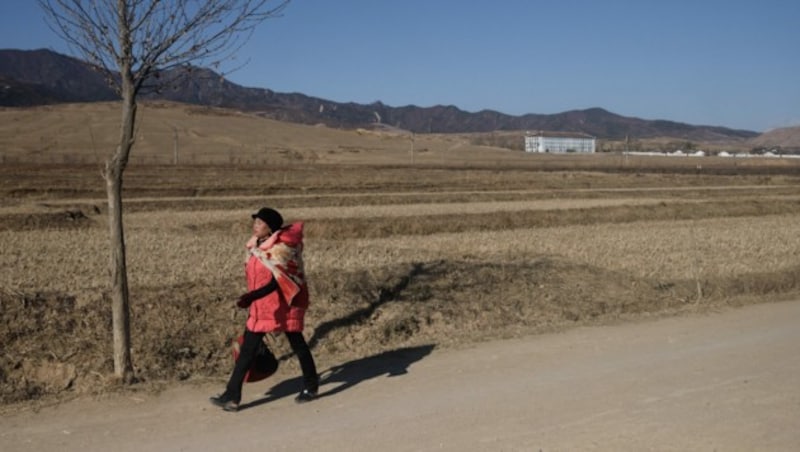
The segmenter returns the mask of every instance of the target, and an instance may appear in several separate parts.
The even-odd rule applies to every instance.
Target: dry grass
[[[580,169],[593,171],[599,168],[625,172],[663,170],[667,168],[711,172],[744,173],[755,170],[762,173],[779,173],[798,166],[796,159],[753,159],[652,157],[581,155],[528,155],[520,151],[522,132],[498,132],[494,135],[506,137],[498,141],[477,139],[473,134],[411,134],[400,131],[341,130],[279,122],[254,115],[213,108],[161,102],[144,102],[138,110],[139,122],[136,135],[136,152],[131,155],[131,165],[169,165],[176,161],[182,165],[280,166],[297,164],[372,165],[464,166],[499,168],[523,167],[550,170]],[[48,165],[102,165],[107,153],[116,147],[120,109],[119,103],[67,104],[29,108],[0,108],[0,163]],[[742,143],[714,143],[693,143],[707,150],[743,151]],[[643,150],[660,147],[676,138],[663,138],[639,143]],[[620,144],[608,143],[608,148],[618,150]]]
[[[462,148],[463,160],[434,165],[400,165],[391,155],[407,157],[406,138],[371,133],[287,128],[259,135],[260,118],[245,118],[253,127],[235,131],[266,143],[283,143],[303,158],[303,165],[284,163],[256,168],[238,165],[152,166],[135,162],[126,173],[126,228],[136,375],[145,383],[204,378],[223,379],[231,365],[226,343],[241,327],[245,316],[232,303],[244,288],[242,272],[243,244],[249,233],[249,213],[267,202],[282,210],[288,219],[307,222],[306,260],[313,300],[306,333],[322,367],[404,346],[427,344],[453,348],[489,337],[511,337],[583,325],[715,309],[729,305],[775,300],[800,294],[800,239],[795,232],[800,215],[800,182],[796,168],[776,166],[701,171],[673,163],[651,161],[632,171],[623,171],[613,156],[517,160],[506,151],[493,150],[505,160],[489,164]],[[111,386],[110,309],[107,293],[108,255],[104,192],[97,165],[0,165],[0,339],[5,351],[0,363],[0,401],[9,402],[109,390]],[[13,126],[2,120],[3,155],[29,155],[36,140],[11,141],[7,130],[25,131],[26,123],[55,112],[67,120],[66,111],[38,111]],[[208,113],[186,108],[161,110],[208,134],[197,143],[228,143],[204,118]],[[428,137],[428,154],[452,152],[458,137]],[[326,145],[347,157],[310,160],[308,150]],[[74,105],[74,116],[101,123],[103,115]],[[67,138],[71,135],[56,122],[43,131]],[[289,350],[279,339],[274,345],[281,355]],[[377,153],[373,160],[353,147]],[[217,157],[211,144],[202,152]]]

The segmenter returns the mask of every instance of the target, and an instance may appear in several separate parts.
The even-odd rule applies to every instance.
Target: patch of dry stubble
[[[531,175],[513,174],[504,182],[492,171],[454,175],[447,171],[422,174],[391,169],[392,175],[368,176],[367,181],[340,183],[344,170],[328,182],[344,193],[297,191],[274,196],[287,219],[307,221],[306,262],[313,299],[306,333],[322,364],[373,355],[404,346],[430,344],[457,346],[487,337],[507,337],[642,316],[714,308],[731,303],[763,301],[797,293],[800,239],[794,231],[800,215],[796,186],[782,185],[770,191],[745,184],[736,189],[716,184],[695,186],[696,179],[670,190],[663,175],[641,176],[638,188],[631,190],[631,179],[623,174],[614,188],[612,175],[543,175],[536,189],[519,189]],[[87,197],[65,198],[70,182],[51,199],[41,192],[20,196],[0,207],[0,234],[1,340],[8,352],[3,359],[0,399],[10,401],[107,388],[102,376],[110,373],[107,226],[105,217]],[[204,185],[182,197],[174,180],[143,197],[131,199],[126,224],[136,376],[145,382],[224,376],[230,369],[229,339],[241,329],[245,314],[232,306],[243,289],[243,244],[249,234],[249,214],[264,198],[251,193],[203,196]],[[78,223],[54,214],[75,208],[85,214]],[[382,191],[369,188],[382,179],[402,176]],[[283,357],[289,349],[279,338],[272,344]],[[446,191],[429,191],[439,176]],[[60,369],[52,377],[39,377],[49,368]],[[230,175],[208,176],[208,184]],[[603,185],[603,191],[584,188]]]

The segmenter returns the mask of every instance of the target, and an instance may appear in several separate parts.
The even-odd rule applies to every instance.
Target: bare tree
[[[135,141],[137,98],[143,91],[162,88],[175,81],[160,76],[173,69],[190,68],[195,65],[219,67],[220,63],[231,58],[251,35],[254,28],[268,18],[279,16],[291,0],[37,0],[50,27],[69,45],[70,49],[105,75],[107,82],[121,95],[121,119],[118,144],[106,160],[103,175],[106,182],[110,231],[110,260],[113,336],[114,375],[123,381],[131,382],[134,378],[130,349],[130,313],[122,213],[122,177]]]

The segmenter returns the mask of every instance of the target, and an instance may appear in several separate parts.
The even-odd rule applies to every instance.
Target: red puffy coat
[[[304,316],[309,304],[309,294],[303,271],[302,255],[303,239],[303,222],[297,222],[283,228],[273,234],[267,241],[257,246],[254,237],[247,243],[248,257],[245,264],[245,270],[248,292],[260,288],[269,283],[273,278],[277,278],[278,288],[266,296],[256,300],[249,306],[249,315],[246,325],[247,329],[254,332],[302,332],[304,325]]]

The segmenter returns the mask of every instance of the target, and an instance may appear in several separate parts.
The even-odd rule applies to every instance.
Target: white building
[[[525,139],[525,151],[535,153],[594,153],[596,148],[596,141],[595,137],[580,133],[546,132],[539,132],[535,134],[526,134]]]

